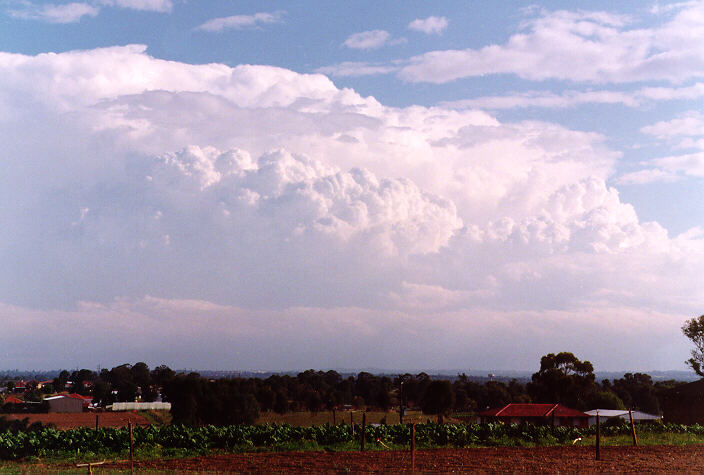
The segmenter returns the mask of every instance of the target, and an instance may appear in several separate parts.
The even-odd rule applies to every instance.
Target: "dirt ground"
[[[139,414],[128,412],[112,412],[90,413],[60,413],[26,414],[9,414],[5,415],[8,420],[28,418],[30,424],[38,421],[44,424],[54,424],[57,429],[69,429],[83,427],[95,427],[96,423],[96,415],[98,418],[98,423],[99,427],[122,427],[128,425],[128,421],[132,421],[133,425],[149,425],[148,421]]]
[[[546,472],[550,473],[567,472],[704,472],[704,446],[650,446],[646,447],[604,447],[601,452],[601,460],[596,461],[594,447],[487,448],[420,450],[416,452],[415,465],[416,472],[432,473],[445,472]],[[135,470],[190,472],[202,472],[207,471],[245,473],[309,473],[376,472],[394,473],[411,471],[411,459],[409,451],[341,452],[337,453],[317,452],[262,453],[206,456],[183,459],[143,461],[135,463]],[[119,469],[129,470],[129,461],[95,466],[94,472]]]

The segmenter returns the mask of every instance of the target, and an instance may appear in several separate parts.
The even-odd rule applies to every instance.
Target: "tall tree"
[[[533,401],[537,403],[561,403],[577,409],[586,409],[590,397],[597,389],[593,367],[589,361],[580,361],[576,356],[569,352],[561,352],[557,354],[551,353],[542,357],[540,370],[532,375],[532,381],[526,386]]]
[[[446,380],[434,380],[429,383],[421,400],[421,407],[424,414],[434,414],[438,415],[438,421],[442,423],[442,416],[446,414],[449,410],[453,408],[455,401],[455,396],[452,384]]]
[[[694,343],[695,347],[691,352],[691,358],[685,362],[700,376],[704,377],[704,315],[700,316],[686,321],[682,328],[683,333]]]

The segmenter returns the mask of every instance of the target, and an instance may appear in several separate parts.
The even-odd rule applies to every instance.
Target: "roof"
[[[554,415],[556,417],[588,417],[588,415],[580,411],[566,407],[560,404],[538,404],[512,403],[503,407],[491,409],[479,413],[480,416],[499,417],[550,417]]]
[[[628,410],[599,409],[594,409],[586,412],[589,416],[595,417],[598,411],[600,417],[610,418],[615,417],[619,417],[623,419],[628,419],[630,418]],[[639,411],[631,411],[634,420],[660,420],[662,416],[650,414]]]
[[[94,397],[90,396],[86,396],[75,393],[70,393],[72,394],[68,394],[67,396],[72,398],[79,399],[86,401],[92,401]]]

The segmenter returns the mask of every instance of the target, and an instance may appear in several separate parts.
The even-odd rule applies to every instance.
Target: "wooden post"
[[[353,411],[350,411],[350,424],[352,428],[352,436],[354,439],[355,433],[355,431],[353,419]]]
[[[596,451],[596,455],[595,456],[596,460],[601,460],[600,457],[600,441],[601,443],[600,436],[600,417],[597,410],[596,417],[596,448],[595,446]]]
[[[132,474],[134,473],[133,456],[134,453],[133,448],[133,432],[132,423],[130,419],[128,422],[129,431],[130,445],[130,473]]]
[[[99,416],[96,412],[95,427],[96,431],[99,427]]]
[[[629,409],[629,415],[631,426],[632,432],[633,444],[634,446],[638,446],[637,437],[633,418],[632,411],[633,410]]]
[[[411,423],[411,464],[412,462],[411,473],[414,474],[415,472],[415,423]]]
[[[404,409],[403,404],[401,404],[399,412],[399,423],[402,424],[403,424]]]
[[[336,411],[334,407],[332,410],[333,422],[333,426],[337,425],[336,424]]]
[[[366,412],[367,411],[363,412],[362,423],[361,444],[361,451],[365,451],[366,428]]]

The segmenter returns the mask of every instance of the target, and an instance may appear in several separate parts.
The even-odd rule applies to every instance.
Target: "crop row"
[[[136,427],[133,432],[135,447],[157,447],[200,451],[213,449],[240,450],[267,448],[303,443],[312,443],[322,447],[354,442],[360,438],[361,426],[356,424],[353,429],[351,425],[300,427],[285,425],[269,425],[251,426],[247,425],[190,427],[181,425]],[[443,424],[416,424],[416,444],[420,447],[445,446],[464,447],[476,445],[516,445],[537,444],[544,445],[568,443],[577,438],[593,434],[596,428],[549,427],[529,424],[511,425],[500,423],[478,424]],[[0,432],[0,459],[16,459],[32,456],[40,456],[90,452],[98,454],[118,453],[129,449],[129,430],[125,428],[77,429],[60,431],[52,428],[44,428],[34,431]],[[411,430],[410,425],[380,425],[366,427],[366,438],[370,441],[380,440],[386,444],[405,445],[410,444]],[[637,431],[704,434],[704,426],[694,425],[655,424],[639,426]],[[624,423],[616,425],[606,425],[601,428],[604,435],[629,434],[630,426]]]

